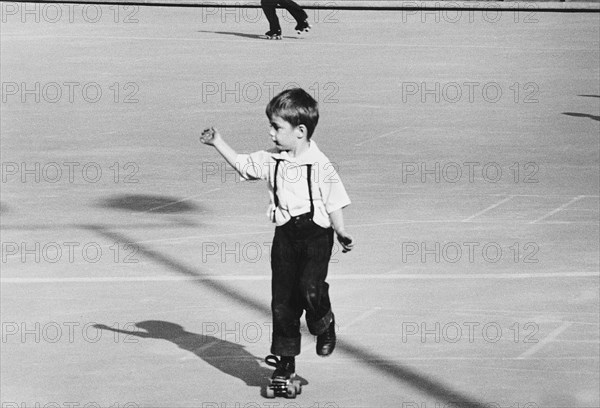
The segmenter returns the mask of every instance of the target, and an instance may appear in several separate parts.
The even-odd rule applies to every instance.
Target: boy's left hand
[[[339,232],[338,231],[337,236],[339,242],[342,246],[343,250],[341,251],[344,253],[348,252],[353,249],[354,245],[353,238],[348,234],[344,232]]]

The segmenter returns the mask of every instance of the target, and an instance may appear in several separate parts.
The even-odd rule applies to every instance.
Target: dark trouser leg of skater
[[[272,354],[280,356],[295,356],[300,354],[301,335],[300,330],[300,318],[303,312],[301,300],[297,288],[299,278],[298,261],[298,244],[291,239],[284,226],[276,228],[271,251],[272,283],[272,301],[271,305],[273,318],[273,335],[271,349]]]
[[[332,318],[331,304],[328,291],[329,286],[326,280],[333,242],[333,229],[325,229],[315,226],[320,229],[315,236],[305,242],[305,251],[304,262],[300,267],[302,272],[299,287],[303,303],[303,307],[306,311],[306,318],[308,327],[311,333],[317,335],[325,331],[330,325]]]
[[[316,234],[305,242],[305,253],[300,282],[300,290],[306,315],[307,325],[311,334],[317,335],[317,354],[324,356],[330,355],[335,347],[335,323],[328,291],[329,287],[326,280],[334,239],[333,229],[324,229],[315,225]]]
[[[322,356],[329,356],[335,347],[335,325],[326,280],[334,239],[333,229],[325,229],[311,222],[298,229],[292,221],[276,229],[271,252],[272,284],[273,339],[271,349],[272,354],[283,356],[294,356],[300,354],[300,317],[305,309],[308,329],[313,335],[317,335],[317,353]]]
[[[276,228],[272,249],[272,266],[273,274],[272,281],[273,341],[272,350],[273,354],[290,355],[292,339],[298,336],[298,354],[300,343],[299,320],[304,310],[306,310],[306,319],[309,330],[313,335],[317,335],[317,354],[324,356],[331,354],[335,346],[335,326],[326,279],[334,240],[333,229],[325,229],[311,222],[299,228],[291,221],[285,225]]]
[[[292,16],[298,24],[302,23],[307,20],[308,16],[306,13],[298,4],[291,0],[279,0],[278,3],[281,7],[286,9]]]
[[[304,32],[308,32],[311,27],[307,20],[308,16],[306,13],[298,4],[291,0],[279,0],[279,4],[289,12],[296,21],[295,30],[299,33]]]
[[[279,20],[276,13],[276,8],[278,1],[276,0],[261,0],[261,7],[269,23],[269,31],[267,34],[269,37],[269,33],[274,36],[277,33],[281,34],[281,29],[280,25]]]

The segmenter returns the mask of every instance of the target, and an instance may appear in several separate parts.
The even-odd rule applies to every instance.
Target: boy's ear
[[[301,134],[297,136],[300,138],[304,138],[307,137],[308,133],[307,127],[303,124],[301,124],[296,127],[296,128],[300,133]]]

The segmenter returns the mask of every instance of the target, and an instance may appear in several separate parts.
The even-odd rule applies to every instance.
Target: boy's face
[[[271,118],[270,125],[270,129],[269,133],[278,150],[281,151],[287,151],[294,150],[297,146],[299,141],[300,141],[304,138],[306,133],[304,125],[294,126],[280,117],[275,115]]]

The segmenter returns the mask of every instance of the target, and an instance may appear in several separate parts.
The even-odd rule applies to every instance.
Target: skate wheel
[[[293,399],[296,398],[296,387],[293,385],[295,384],[289,384],[286,391],[286,397],[289,398]]]
[[[265,396],[268,398],[275,398],[275,391],[271,387],[267,387],[265,391]]]
[[[296,381],[292,384],[294,384],[295,390],[297,395],[300,395],[302,391],[302,385],[300,381]]]

